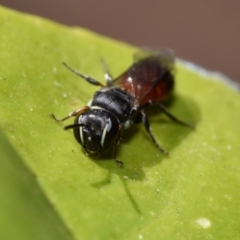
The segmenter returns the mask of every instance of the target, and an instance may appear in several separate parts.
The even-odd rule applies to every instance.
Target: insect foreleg
[[[119,130],[118,136],[114,144],[113,149],[113,160],[117,163],[119,167],[122,167],[124,164],[122,161],[118,160],[116,156],[117,154],[117,149],[120,142],[121,135],[122,129],[121,127]]]
[[[84,113],[90,109],[90,107],[89,106],[85,106],[85,107],[78,109],[70,113],[69,114],[69,115],[61,119],[56,118],[54,114],[50,114],[50,115],[54,120],[58,122],[62,122],[70,118],[71,117],[75,117],[80,115]]]

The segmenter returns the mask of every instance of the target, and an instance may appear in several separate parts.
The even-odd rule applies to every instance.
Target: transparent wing
[[[157,58],[160,64],[165,67],[169,69],[169,70],[173,68],[175,59],[175,54],[173,50],[168,48],[158,49],[142,48],[140,51],[136,52],[133,56],[134,62],[137,62],[149,57],[153,57]]]

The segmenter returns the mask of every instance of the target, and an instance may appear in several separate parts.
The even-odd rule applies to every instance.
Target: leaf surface
[[[90,85],[67,70],[60,62],[65,61],[72,67],[97,79],[104,83],[103,73],[99,59],[104,57],[113,75],[117,76],[132,63],[132,56],[136,48],[79,28],[70,28],[40,18],[19,13],[0,7],[0,108],[0,125],[12,146],[7,157],[15,159],[15,150],[29,170],[37,176],[37,180],[49,202],[55,206],[58,216],[76,239],[232,239],[239,239],[240,187],[240,150],[239,146],[240,126],[240,101],[239,92],[220,80],[219,76],[205,72],[199,68],[192,68],[185,62],[177,61],[175,96],[169,108],[172,113],[187,122],[193,122],[197,129],[191,130],[174,124],[166,117],[153,111],[149,111],[150,121],[154,134],[163,147],[170,152],[170,157],[164,156],[155,148],[141,125],[135,126],[124,135],[118,154],[119,159],[125,162],[124,168],[119,168],[108,155],[104,160],[95,161],[86,157],[70,131],[62,131],[63,124],[57,124],[48,115],[53,112],[57,117],[64,117],[70,112],[86,104],[98,88]],[[14,207],[20,209],[26,202],[15,200]],[[24,170],[13,164],[20,174],[24,174]],[[8,229],[15,227],[16,222],[9,222]],[[5,145],[1,144],[1,153],[5,149]],[[20,186],[16,191],[24,191]],[[9,212],[14,219],[15,213]],[[5,180],[6,184],[5,189],[10,188]],[[34,196],[28,200],[34,202]],[[65,124],[72,124],[71,119]],[[34,174],[28,178],[34,179]]]

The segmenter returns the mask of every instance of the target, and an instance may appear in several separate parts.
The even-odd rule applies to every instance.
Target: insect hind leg
[[[146,109],[148,106],[153,105],[157,105],[160,110],[168,117],[174,122],[183,126],[185,126],[189,128],[194,129],[195,127],[194,125],[183,121],[179,119],[171,113],[159,102],[150,100],[151,101],[149,101],[140,108],[142,109]]]
[[[163,113],[173,121],[174,121],[174,122],[187,127],[194,129],[194,125],[192,124],[187,123],[179,119],[172,114],[160,103],[156,102],[156,104]]]
[[[168,152],[159,145],[156,140],[152,133],[149,121],[147,117],[145,112],[142,110],[141,109],[142,121],[142,122],[148,134],[155,145],[163,154],[168,155]]]

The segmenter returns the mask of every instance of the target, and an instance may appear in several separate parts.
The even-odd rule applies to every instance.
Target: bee
[[[152,132],[148,118],[145,111],[150,105],[154,105],[158,106],[159,110],[175,122],[193,129],[193,125],[183,122],[170,113],[163,104],[163,100],[171,95],[174,88],[174,57],[172,52],[168,50],[162,50],[158,51],[142,51],[135,55],[134,62],[127,70],[114,79],[110,73],[103,59],[102,63],[105,73],[106,85],[104,85],[97,80],[89,76],[77,71],[70,67],[65,63],[63,63],[65,67],[91,84],[101,87],[98,91],[95,92],[92,98],[87,105],[72,112],[67,116],[61,119],[56,118],[54,114],[50,114],[54,120],[61,122],[75,116],[74,124],[63,127],[65,130],[69,129],[73,129],[73,133],[77,141],[82,147],[86,154],[90,156],[98,156],[109,149],[113,148],[113,159],[119,166],[123,166],[123,162],[117,159],[117,150],[122,133],[136,123],[142,122],[146,131],[154,144],[163,154],[168,155],[168,152],[158,144]]]

